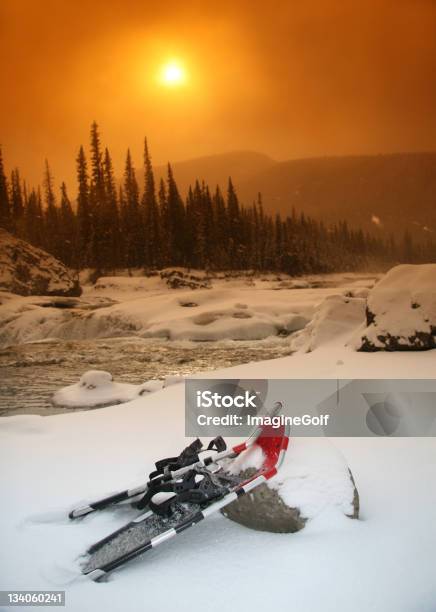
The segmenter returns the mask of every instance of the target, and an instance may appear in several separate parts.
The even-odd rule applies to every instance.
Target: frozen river
[[[139,384],[151,379],[162,378],[169,375],[187,375],[250,362],[276,358],[289,354],[289,345],[285,339],[276,338],[264,341],[214,342],[192,343],[130,337],[80,341],[48,341],[19,345],[0,350],[0,416],[23,414],[51,415],[73,410],[52,406],[51,399],[52,394],[61,387],[78,381],[81,375],[89,369],[109,370],[117,381]]]
[[[310,320],[317,304],[333,293],[358,293],[373,285],[376,275],[356,274],[339,274],[299,279],[283,279],[271,275],[265,278],[214,279],[212,289],[171,291],[160,277],[118,277],[102,278],[96,286],[85,286],[81,299],[66,300],[46,297],[13,298],[6,296],[0,321],[0,340],[4,348],[0,350],[0,416],[23,414],[51,415],[72,410],[53,406],[50,397],[61,387],[74,383],[88,370],[105,370],[111,373],[116,381],[137,384],[168,376],[187,375],[286,356],[291,352],[290,336],[301,324],[295,325],[296,318]],[[218,340],[219,337],[265,338],[254,340]],[[178,333],[191,340],[176,340]]]

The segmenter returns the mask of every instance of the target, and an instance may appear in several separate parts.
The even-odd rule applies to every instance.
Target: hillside
[[[352,224],[367,228],[383,228],[389,231],[408,228],[416,235],[427,237],[436,231],[436,153],[419,153],[370,156],[327,157],[279,162],[237,185],[242,201],[251,202],[258,192],[262,192],[265,209],[272,212],[289,213],[293,208],[326,221],[346,219]]]
[[[314,158],[276,162],[267,156],[259,153],[244,151],[198,158],[173,164],[173,168],[181,193],[185,195],[189,185],[197,178],[205,181],[213,188],[218,183],[225,191],[229,175],[233,178],[242,202],[249,204],[257,198],[258,191],[262,193],[265,211],[289,214],[293,208],[328,222],[345,219],[352,225],[375,231],[403,232],[407,227],[415,237],[423,239],[436,235],[436,153],[414,153]],[[166,167],[160,166],[155,169],[158,180],[166,175]]]
[[[273,167],[277,162],[263,154],[249,151],[237,151],[233,152],[201,157],[171,164],[181,193],[185,195],[190,185],[194,183],[196,179],[203,180],[213,188],[218,184],[225,189],[230,175],[236,186],[254,179],[255,176]],[[157,179],[166,178],[167,172],[167,166],[156,166],[155,171]]]

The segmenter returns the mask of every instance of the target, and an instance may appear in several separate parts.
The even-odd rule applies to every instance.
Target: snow
[[[238,474],[243,471],[247,469],[252,468],[258,469],[262,466],[264,458],[264,454],[261,447],[255,445],[249,448],[238,456],[235,460],[230,463],[227,469],[232,474]]]
[[[206,341],[235,340],[259,340],[278,335],[287,335],[303,328],[312,318],[314,310],[322,299],[332,293],[331,285],[336,283],[342,287],[335,292],[343,294],[345,290],[356,292],[373,283],[373,277],[331,275],[326,278],[284,279],[275,276],[215,278],[211,289],[188,290],[184,289],[174,290],[168,288],[165,281],[158,276],[146,277],[102,277],[95,285],[84,287],[84,295],[68,308],[48,298],[18,297],[0,293],[0,347],[52,338],[64,340],[81,340],[97,338],[134,336],[175,340]]]
[[[302,518],[312,519],[328,509],[337,510],[346,515],[353,515],[353,507],[354,487],[351,481],[347,464],[343,456],[327,438],[296,438],[291,440],[291,447],[277,478],[267,483],[270,487],[275,489],[288,507],[299,508]],[[229,473],[237,474],[249,468],[260,468],[263,461],[263,453],[261,447],[253,446],[245,451],[235,460],[231,464]]]
[[[96,406],[111,405],[126,402],[132,399],[138,395],[138,386],[131,384],[114,382],[111,373],[97,370],[91,370],[82,375],[78,383],[63,388],[55,393],[52,400],[54,404],[67,407],[77,407],[82,406],[89,407]]]
[[[3,492],[0,527],[3,560],[0,589],[66,589],[67,611],[98,610],[131,612],[142,609],[192,611],[192,597],[186,597],[187,588],[194,590],[195,602],[213,612],[244,606],[254,611],[287,607],[307,612],[434,612],[436,599],[434,556],[436,541],[434,472],[436,464],[436,440],[432,438],[380,438],[292,439],[283,469],[271,482],[290,505],[299,504],[311,519],[297,535],[254,532],[217,514],[115,573],[108,583],[96,584],[77,576],[79,556],[92,543],[126,522],[134,512],[125,506],[72,523],[65,517],[72,506],[116,490],[140,484],[157,459],[176,454],[190,441],[184,438],[184,385],[172,384],[118,406],[48,417],[20,416],[0,418],[0,488]],[[358,298],[345,298],[343,288],[277,290],[235,286],[194,292],[150,290],[150,304],[142,297],[94,311],[112,310],[141,323],[141,333],[146,325],[162,326],[168,313],[172,322],[182,320],[185,330],[193,324],[191,312],[247,310],[272,321],[298,315],[311,319],[299,352],[281,359],[244,365],[212,373],[216,378],[433,378],[436,371],[436,350],[416,353],[360,353],[345,345],[361,319],[362,305]],[[346,477],[346,464],[351,468],[361,497],[361,521],[344,517],[349,506],[351,489]],[[177,300],[190,298],[198,307],[177,307]],[[323,298],[333,293],[340,297],[322,302]]]
[[[347,464],[343,455],[327,438],[295,438],[292,442],[291,452],[277,478],[271,482],[271,487],[276,488],[283,501],[290,507],[300,509],[302,518],[313,519],[328,509],[346,515],[353,515],[353,507],[354,487],[351,481]]]
[[[89,370],[81,376],[79,382],[59,389],[52,397],[53,404],[67,408],[70,407],[75,408],[82,407],[86,408],[108,406],[124,403],[130,401],[134,398],[155,392],[172,385],[183,382],[184,378],[180,376],[167,376],[162,380],[150,380],[138,385],[125,383],[120,383],[113,381],[113,377],[109,372],[97,370]]]
[[[299,350],[303,352],[309,352],[323,345],[327,344],[331,341],[346,340],[359,324],[364,320],[366,303],[364,299],[348,297],[341,295],[332,295],[325,298],[318,306],[310,323],[302,330],[294,335],[291,341],[291,345],[294,350]]]
[[[184,446],[183,385],[175,385],[125,404],[100,410],[50,417],[12,417],[0,419],[1,490],[9,492],[2,504],[1,538],[7,559],[0,580],[0,588],[67,588],[67,610],[80,611],[84,609],[135,610],[146,600],[148,608],[190,610],[191,601],[181,596],[188,576],[202,576],[207,566],[213,573],[213,586],[207,580],[195,582],[196,601],[207,601],[211,610],[233,609],[243,596],[245,604],[258,611],[267,603],[280,609],[284,597],[281,585],[290,585],[294,609],[313,610],[403,612],[433,611],[436,592],[433,561],[436,533],[434,522],[435,487],[429,485],[434,479],[436,448],[435,439],[336,439],[331,442],[344,454],[354,474],[362,501],[362,521],[347,520],[335,503],[341,495],[340,482],[331,476],[344,468],[333,452],[321,473],[323,452],[318,452],[322,440],[293,439],[283,473],[294,487],[281,489],[289,501],[303,503],[306,514],[315,516],[300,534],[292,535],[253,532],[217,515],[114,575],[109,583],[101,585],[74,578],[79,556],[89,544],[123,524],[131,515],[127,508],[92,516],[72,525],[64,516],[75,503],[141,482],[157,458],[172,455]],[[280,377],[302,369],[315,378],[327,371],[319,350],[266,363],[247,365],[214,373],[218,376],[257,378],[260,367],[264,376]],[[331,347],[330,374],[335,370],[336,357],[341,356],[349,376],[376,376],[393,355],[356,353]],[[398,376],[436,368],[435,351],[417,354],[397,354]],[[318,502],[316,475],[329,485]],[[262,576],[261,588],[250,589],[256,576]]]
[[[368,321],[357,334],[354,344],[358,349],[364,340],[379,348],[386,348],[386,337],[394,337],[400,346],[408,346],[412,344],[418,347],[423,343],[420,334],[428,336],[435,335],[436,325],[436,264],[424,265],[402,265],[392,268],[378,283],[368,296],[368,309],[372,316],[376,318],[372,321]]]

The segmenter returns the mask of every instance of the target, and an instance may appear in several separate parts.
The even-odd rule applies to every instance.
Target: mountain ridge
[[[213,191],[217,183],[224,192],[230,175],[242,203],[248,206],[257,199],[257,194],[261,192],[265,211],[270,213],[291,214],[293,209],[329,223],[346,219],[350,225],[369,231],[396,233],[407,230],[413,235],[425,239],[436,237],[436,151],[416,152],[320,156],[278,161],[264,154],[253,151],[233,151],[227,153],[205,156],[171,164],[181,194],[185,196],[189,185],[204,180]],[[166,178],[167,166],[156,166],[155,171],[157,179]]]

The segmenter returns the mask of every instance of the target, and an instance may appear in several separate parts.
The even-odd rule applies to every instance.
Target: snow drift
[[[310,352],[323,345],[328,344],[333,341],[335,342],[342,341],[344,345],[353,331],[361,324],[364,319],[365,313],[365,300],[362,298],[356,298],[340,295],[332,295],[327,297],[316,307],[314,315],[312,319],[305,328],[295,334],[291,340],[291,346],[293,350],[298,350],[302,352]]]

